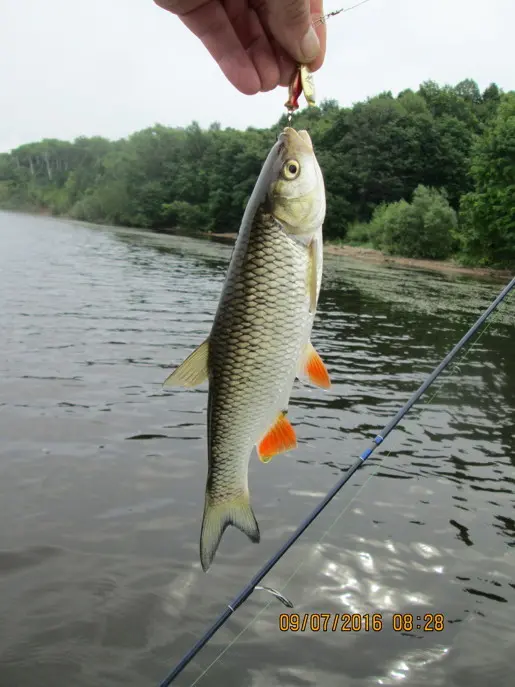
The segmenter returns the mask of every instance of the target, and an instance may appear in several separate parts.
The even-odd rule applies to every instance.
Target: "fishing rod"
[[[367,448],[362,453],[306,519],[280,548],[256,574],[213,623],[160,684],[160,687],[168,687],[236,610],[241,605],[245,602],[255,589],[265,589],[276,596],[286,605],[292,607],[291,602],[274,590],[258,586],[261,581],[320,514],[361,466],[396,427],[414,405],[476,333],[506,297],[515,288],[515,276],[491,304],[476,321],[469,330],[426,379],[394,417],[374,439],[371,445]]]

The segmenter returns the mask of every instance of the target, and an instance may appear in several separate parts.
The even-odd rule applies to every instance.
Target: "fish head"
[[[325,218],[326,206],[324,180],[308,132],[304,130],[299,131],[287,126],[280,135],[277,144],[277,157],[275,162],[273,179],[269,186],[268,197],[270,212],[288,234],[308,238],[321,228]]]

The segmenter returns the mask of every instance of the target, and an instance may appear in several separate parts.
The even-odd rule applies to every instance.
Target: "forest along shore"
[[[464,267],[450,261],[426,260],[387,255],[376,249],[325,242],[324,247],[324,253],[343,256],[378,264],[393,264],[418,269],[429,270],[474,276],[479,278],[484,277],[489,277],[502,280],[513,275],[509,270],[474,267]],[[222,233],[209,232],[202,235],[209,238],[221,238],[236,241],[237,233],[226,232]]]
[[[348,107],[340,107],[336,101],[322,101],[319,107],[305,108],[295,114],[294,128],[309,130],[324,178],[326,197],[325,239],[338,245],[361,247],[361,258],[387,260],[391,259],[368,252],[369,248],[404,259],[396,263],[415,265],[417,260],[431,261],[419,267],[434,269],[433,261],[442,261],[447,269],[481,268],[469,274],[492,274],[491,269],[515,269],[515,198],[513,144],[515,140],[515,91],[504,92],[493,82],[483,92],[475,81],[467,78],[454,86],[425,81],[416,92],[407,88],[394,97],[389,91]],[[236,232],[265,160],[287,118],[286,113],[269,128],[240,131],[214,122],[205,130],[196,122],[186,127],[169,127],[157,124],[115,142],[101,137],[79,137],[73,141],[47,139],[26,143],[0,156],[0,208],[36,211],[43,207],[48,214],[105,225],[164,231],[171,226],[181,232]]]

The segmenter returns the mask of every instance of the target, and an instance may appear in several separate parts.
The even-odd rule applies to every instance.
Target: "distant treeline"
[[[310,131],[325,178],[327,193],[326,237],[337,240],[368,243],[388,252],[421,257],[455,257],[469,264],[515,267],[515,92],[503,93],[493,82],[482,94],[474,81],[467,79],[454,86],[425,82],[417,92],[406,90],[395,97],[388,91],[350,108],[340,108],[334,100],[296,114],[293,126]],[[89,221],[147,228],[224,232],[237,232],[246,203],[267,153],[286,120],[285,116],[272,128],[241,131],[214,124],[204,131],[195,123],[186,128],[152,127],[115,142],[99,137],[76,139],[73,143],[51,139],[23,145],[0,157],[0,208],[41,210]]]

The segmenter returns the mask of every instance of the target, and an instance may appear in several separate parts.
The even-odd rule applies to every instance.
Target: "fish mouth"
[[[293,153],[297,152],[302,153],[313,153],[313,147],[311,139],[307,131],[305,130],[297,131],[291,127],[285,127],[279,137],[279,140],[283,146],[289,153]]]

